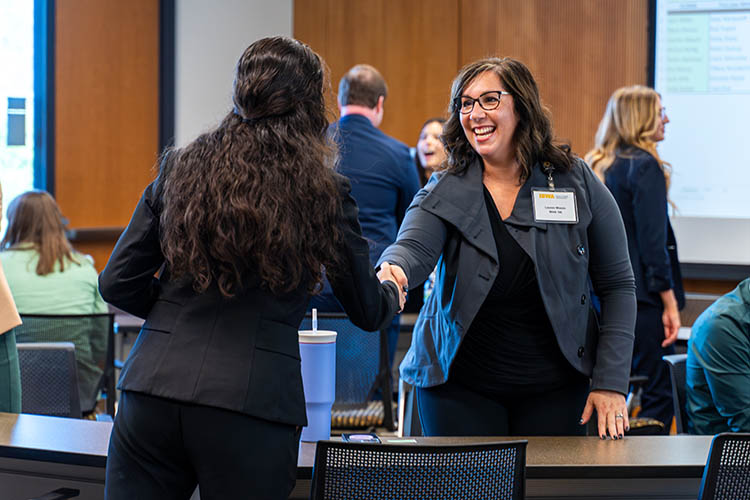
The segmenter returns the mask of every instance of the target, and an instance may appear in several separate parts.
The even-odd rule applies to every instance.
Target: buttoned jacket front
[[[636,310],[633,275],[628,257],[626,236],[617,205],[606,188],[582,161],[576,161],[569,172],[555,171],[553,176],[555,188],[575,191],[579,221],[574,224],[543,223],[535,221],[532,209],[532,189],[548,189],[548,178],[537,164],[518,193],[512,213],[505,221],[512,236],[533,261],[543,302],[559,345],[565,357],[579,372],[592,377],[592,389],[605,389],[626,393],[628,385]],[[413,385],[427,387],[444,383],[461,342],[499,273],[500,262],[483,195],[483,166],[478,159],[461,174],[447,173],[435,176],[415,197],[400,229],[397,241],[386,250],[380,260],[402,266],[410,283],[422,282],[437,264],[436,286],[424,305],[415,324],[411,346],[400,367],[401,377]],[[589,276],[602,303],[602,315],[599,327],[590,309]]]

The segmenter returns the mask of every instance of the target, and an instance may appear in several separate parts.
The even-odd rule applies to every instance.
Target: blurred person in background
[[[424,186],[434,172],[443,168],[446,160],[446,156],[443,143],[440,138],[443,131],[443,126],[446,120],[442,118],[429,118],[423,125],[421,129],[416,148],[415,162],[421,185]]]
[[[669,120],[658,93],[645,86],[635,85],[617,89],[610,98],[595,139],[595,148],[586,155],[587,162],[612,193],[619,207],[626,228],[628,249],[635,279],[638,310],[633,353],[632,374],[648,376],[641,397],[641,409],[638,416],[652,418],[664,423],[664,433],[669,432],[674,414],[670,375],[667,363],[663,362],[662,356],[674,353],[674,346],[680,326],[679,310],[684,306],[684,295],[675,238],[668,215],[668,196],[671,168],[657,153],[657,144],[665,138],[665,126]]]
[[[691,328],[686,366],[686,406],[688,417],[688,433],[712,435],[724,432],[750,432],[750,278],[746,278],[732,291],[719,298],[698,317]]]
[[[21,314],[73,315],[99,314],[108,312],[108,308],[98,291],[98,276],[91,257],[75,251],[66,237],[63,218],[60,209],[51,195],[44,191],[29,191],[18,196],[9,204],[7,214],[9,226],[1,245],[0,257],[16,305]],[[84,324],[79,328],[71,328],[59,333],[60,337],[53,340],[74,342],[81,408],[85,415],[93,415],[102,374],[108,340],[106,328],[90,328]],[[52,341],[46,332],[39,332],[39,341]],[[35,338],[34,328],[25,330],[25,335]]]
[[[21,393],[20,370],[15,335],[13,328],[22,323],[18,314],[4,274],[2,265],[0,260],[0,412],[21,413]],[[2,189],[0,185],[0,214],[2,211]]]
[[[445,167],[446,156],[444,146],[441,140],[445,119],[434,117],[425,121],[420,131],[415,153],[415,163],[421,186],[424,187],[434,172],[440,170]],[[435,273],[433,270],[423,284],[419,283],[412,283],[404,312],[418,313],[425,299],[431,293],[434,286]]]
[[[375,263],[385,248],[394,241],[406,209],[419,188],[419,181],[408,146],[380,131],[385,111],[385,103],[388,92],[386,81],[377,69],[367,64],[358,64],[350,69],[340,80],[338,91],[338,105],[341,118],[331,125],[329,131],[339,150],[338,172],[351,181],[351,193],[359,208],[359,219],[363,235],[369,242],[371,262]],[[326,284],[321,293],[312,299],[310,307],[322,312],[342,312],[343,308],[332,292],[331,288]],[[399,331],[398,315],[388,328],[388,343],[389,365],[393,363]]]

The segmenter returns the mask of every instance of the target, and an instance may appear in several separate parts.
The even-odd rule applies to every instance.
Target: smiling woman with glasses
[[[580,435],[586,432],[584,425],[596,411],[599,436],[621,438],[628,426],[625,399],[629,378],[635,306],[632,275],[627,255],[625,234],[616,205],[605,188],[583,162],[553,140],[552,122],[540,99],[537,85],[527,67],[515,59],[489,58],[465,66],[452,83],[450,114],[441,137],[447,152],[447,169],[436,173],[414,199],[399,232],[398,240],[382,254],[380,264],[402,285],[421,283],[437,264],[435,284],[415,323],[411,347],[400,367],[401,377],[416,387],[420,418],[425,435]],[[598,328],[590,306],[589,275],[604,307]]]
[[[679,310],[685,305],[676,242],[667,211],[671,167],[658,154],[656,144],[664,139],[665,126],[669,121],[659,95],[655,90],[644,86],[636,85],[618,89],[612,94],[598,129],[595,148],[586,155],[587,161],[611,191],[620,209],[627,233],[629,255],[635,277],[638,306],[632,369],[633,374],[649,376],[641,397],[641,409],[639,416],[656,419],[665,424],[664,432],[668,432],[674,414],[670,376],[667,364],[662,361],[662,356],[672,354],[680,325]]]

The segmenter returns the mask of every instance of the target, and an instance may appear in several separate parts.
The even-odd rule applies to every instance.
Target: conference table
[[[113,423],[23,414],[0,413],[0,498],[11,500],[33,498],[63,487],[81,490],[80,500],[103,498],[104,480],[108,443]]]
[[[601,440],[596,437],[529,437],[527,452],[527,499],[696,499],[712,436],[630,436],[621,441]],[[80,500],[102,499],[107,452],[112,423],[33,415],[0,413],[0,498],[16,499],[34,497],[61,487],[77,488],[81,491]],[[302,443],[298,464],[298,482],[291,498],[308,498],[315,451],[315,443]],[[447,438],[393,438],[383,436],[383,443],[460,444],[517,438],[481,438],[477,437]]]
[[[696,499],[712,436],[680,436],[629,436],[622,440],[602,440],[597,437],[514,437],[510,438],[458,437],[428,438],[423,437],[405,438],[382,438],[382,443],[449,444],[465,444],[486,441],[528,439],[526,499],[543,499]],[[308,498],[315,451],[315,443],[302,443],[298,466],[298,483],[291,498]]]

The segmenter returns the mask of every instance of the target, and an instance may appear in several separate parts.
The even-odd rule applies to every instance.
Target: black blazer
[[[680,309],[684,308],[684,295],[675,238],[667,211],[667,196],[664,175],[655,158],[647,152],[634,147],[618,152],[616,159],[605,173],[605,183],[612,193],[620,209],[628,239],[628,249],[635,279],[637,300],[660,307],[662,303],[659,292],[673,288]]]
[[[118,388],[182,401],[227,409],[282,423],[305,425],[306,419],[297,331],[310,297],[304,287],[282,296],[275,296],[259,286],[258,278],[249,275],[242,290],[232,299],[223,298],[215,284],[202,294],[194,292],[189,279],[172,280],[160,248],[159,223],[161,204],[154,182],[146,188],[125,231],[121,236],[99,280],[100,291],[106,301],[132,314],[147,319],[124,365]],[[346,179],[337,175],[343,207],[343,219],[339,222],[345,236],[341,249],[343,264],[332,284],[334,292],[354,324],[366,330],[377,330],[390,322],[398,307],[398,288],[391,282],[380,284],[370,263],[367,243],[361,236],[356,203],[350,195],[350,185]],[[153,277],[161,269],[159,277]]]

